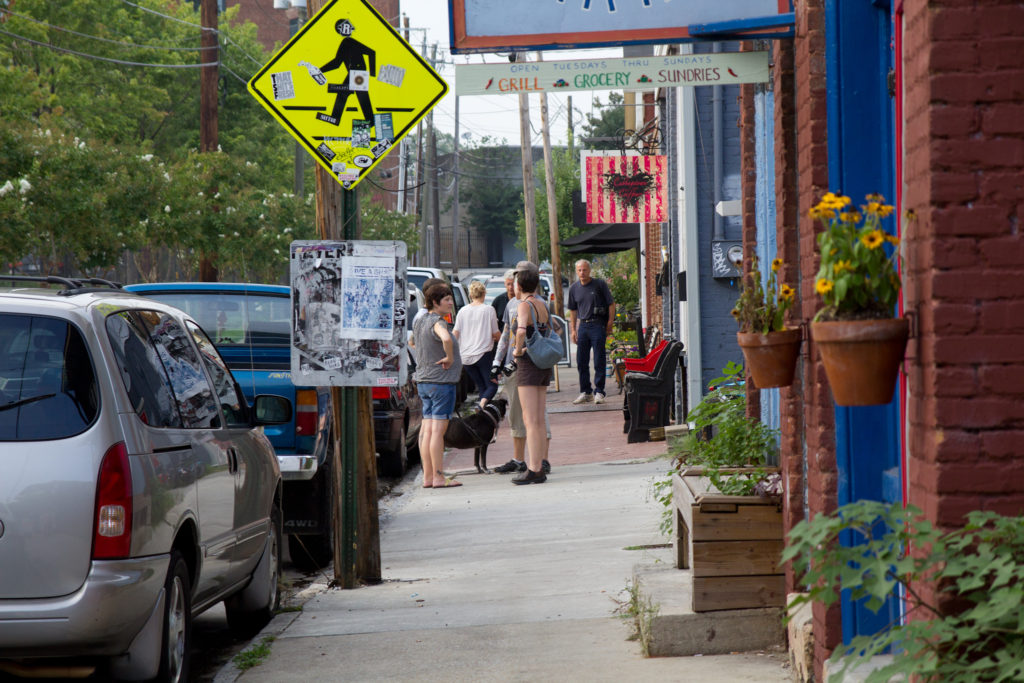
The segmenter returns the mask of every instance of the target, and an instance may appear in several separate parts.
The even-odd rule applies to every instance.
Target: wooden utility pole
[[[573,117],[573,112],[572,97],[570,94],[567,98],[567,112],[568,136],[567,143],[570,156],[574,155],[574,140]]]
[[[459,239],[458,235],[459,229],[460,210],[459,195],[460,172],[459,153],[460,149],[459,110],[459,96],[455,94],[454,162],[454,194],[452,234],[451,247],[452,251],[451,264],[451,274],[458,274],[459,252]]]
[[[433,223],[433,228],[431,236],[431,261],[430,265],[436,268],[440,268],[440,227],[439,172],[437,152],[437,137],[434,125],[433,108],[428,115],[430,141],[429,162],[430,168],[429,172],[431,180],[431,219]],[[436,42],[432,49],[431,66],[436,68],[437,45]]]
[[[342,588],[356,588],[358,578],[370,582],[380,582],[379,533],[377,514],[376,466],[375,460],[370,389],[361,387],[331,387],[332,411],[333,419],[331,465],[333,497],[332,522],[334,533],[334,584]],[[356,239],[359,212],[357,192],[343,189],[334,177],[318,164],[316,168],[316,222],[320,239],[336,241]],[[319,11],[325,0],[309,0],[310,15]]]
[[[563,294],[561,274],[558,216],[555,193],[554,173],[548,122],[548,101],[546,92],[541,92],[541,102],[542,130],[545,166],[547,208],[549,228],[551,259],[555,297],[555,313],[564,318],[563,303]]]
[[[534,183],[530,120],[528,96],[525,92],[519,92],[519,100],[521,139],[522,170],[523,178],[524,211],[527,242],[527,259],[535,264],[539,264],[539,257],[535,213]]]
[[[206,153],[218,151],[218,92],[219,70],[218,13],[217,0],[201,0],[201,63],[208,65],[201,67],[200,78],[200,153]],[[200,254],[199,269],[199,280],[205,282],[217,282],[219,275],[214,255],[204,251]],[[210,196],[215,193],[216,188],[204,188],[211,191]]]
[[[416,253],[416,264],[421,265],[426,265],[422,259],[426,259],[428,241],[427,228],[427,216],[421,199],[426,193],[421,189],[424,183],[425,174],[423,128],[422,117],[417,126],[417,164],[416,183],[413,189],[414,193],[414,204],[415,210],[421,221],[420,226],[420,241],[419,248]],[[424,33],[424,37],[421,53],[426,58],[426,38]]]

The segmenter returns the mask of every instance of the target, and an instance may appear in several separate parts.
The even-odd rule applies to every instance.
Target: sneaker
[[[548,460],[544,459],[542,462],[542,473],[546,475],[551,472],[551,466]]]
[[[605,401],[605,394],[600,392],[595,392],[593,402],[596,404],[603,404]]]
[[[577,405],[585,403],[591,402],[593,399],[592,395],[587,393],[581,393],[572,403]]]
[[[519,474],[512,478],[512,483],[519,485],[544,483],[548,477],[542,472],[535,472],[527,469],[525,473]]]
[[[521,462],[513,459],[502,465],[494,468],[493,471],[497,473],[503,474],[517,472],[522,472],[526,470],[526,466],[525,462]]]

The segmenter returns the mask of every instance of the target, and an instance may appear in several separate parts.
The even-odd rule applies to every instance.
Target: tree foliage
[[[482,145],[460,152],[460,171],[463,175],[460,191],[464,225],[473,225],[486,232],[497,232],[514,236],[523,210],[523,196],[521,176],[519,172],[521,155],[517,148],[505,145],[492,145],[489,140],[484,140]]]
[[[113,276],[131,258],[147,279],[173,272],[158,265],[173,260],[185,266],[176,275],[193,278],[199,254],[214,255],[222,276],[278,282],[287,272],[288,242],[314,236],[312,198],[291,195],[294,142],[245,90],[245,80],[270,57],[256,38],[256,26],[237,21],[237,6],[220,14],[219,150],[199,154],[199,68],[188,68],[219,57],[199,51],[200,19],[194,3],[176,0],[139,0],[140,7],[101,0],[19,0],[6,15],[0,44],[0,204],[0,266],[35,265],[43,272]]]
[[[573,224],[572,213],[572,193],[579,188],[578,157],[566,148],[553,148],[551,153],[558,235],[560,241],[579,233],[580,229]],[[538,181],[535,193],[535,212],[537,227],[538,253],[540,260],[551,260],[550,231],[546,185],[547,180],[545,165],[542,160],[535,165],[535,177]],[[559,254],[562,274],[573,274],[572,264],[577,256],[560,247]],[[526,240],[525,216],[520,213],[517,223],[518,245],[525,250]]]
[[[609,91],[607,104],[602,104],[600,98],[594,98],[593,105],[598,111],[597,115],[591,114],[586,115],[585,121],[581,126],[581,140],[584,146],[589,149],[619,149],[621,139],[625,125],[625,117],[624,98],[622,94],[614,91]]]

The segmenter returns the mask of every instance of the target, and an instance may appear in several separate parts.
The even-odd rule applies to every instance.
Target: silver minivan
[[[178,309],[124,292],[104,281],[0,276],[0,286],[18,278],[17,287],[0,289],[0,672],[28,675],[55,664],[68,674],[85,675],[96,669],[104,679],[187,681],[192,617],[222,600],[234,630],[256,632],[277,608],[281,534],[281,477],[275,453],[260,426],[288,421],[290,401],[276,396],[257,396],[251,408],[205,331]]]

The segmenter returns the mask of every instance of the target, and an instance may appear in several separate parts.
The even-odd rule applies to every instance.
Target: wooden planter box
[[[677,569],[693,569],[693,612],[783,606],[785,599],[785,579],[779,565],[783,544],[783,528],[781,506],[778,500],[756,496],[728,496],[717,492],[703,474],[703,468],[690,468],[673,477],[674,539]]]

